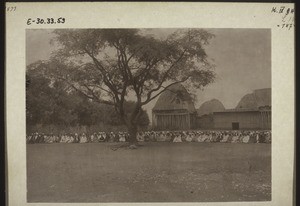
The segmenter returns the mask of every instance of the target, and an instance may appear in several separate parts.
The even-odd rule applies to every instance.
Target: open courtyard
[[[144,144],[136,150],[121,148],[115,151],[111,149],[123,143],[103,143],[69,144],[58,143],[54,144],[27,144],[27,196],[28,202],[191,202],[234,201],[271,201],[271,144],[213,143],[181,143],[153,142]]]

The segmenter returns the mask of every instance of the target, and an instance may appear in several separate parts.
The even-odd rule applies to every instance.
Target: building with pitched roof
[[[225,109],[224,105],[219,100],[215,99],[205,102],[196,111],[192,98],[185,88],[180,84],[175,84],[160,95],[152,111],[152,123],[153,129],[160,130],[177,130],[200,129],[244,130],[249,130],[253,129],[258,130],[267,130],[271,129],[271,108],[272,104],[271,99],[271,88],[267,88],[255,90],[252,93],[244,95],[234,109]]]
[[[271,88],[262,89],[254,90],[253,93],[247,94],[243,97],[241,99],[235,109],[227,109],[223,111],[214,112],[213,115],[214,129],[230,129],[234,130],[245,129],[271,129],[271,108],[272,104],[271,97]]]
[[[190,95],[184,87],[180,84],[176,84],[171,86],[164,92],[160,95],[155,105],[152,110],[152,123],[153,129],[160,130],[184,130],[191,129],[195,128],[196,124],[196,115],[197,113],[192,99]]]

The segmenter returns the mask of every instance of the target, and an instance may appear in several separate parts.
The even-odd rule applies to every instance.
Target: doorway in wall
[[[232,122],[232,130],[239,130],[239,122]]]

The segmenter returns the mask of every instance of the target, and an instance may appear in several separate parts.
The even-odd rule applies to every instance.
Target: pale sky
[[[217,75],[216,82],[206,87],[203,91],[196,92],[198,101],[194,104],[197,110],[203,102],[210,100],[214,98],[220,100],[224,105],[226,109],[234,108],[245,94],[250,93],[255,89],[266,88],[271,88],[271,29],[206,29],[215,35],[210,44],[205,48],[209,58],[214,59],[216,67],[215,71]],[[49,41],[53,37],[52,30],[42,29],[37,30],[27,30],[26,37],[26,63],[27,65],[38,60],[47,60],[55,47],[50,45]],[[151,29],[155,36],[161,37],[175,30],[173,29]],[[151,121],[151,111],[157,99],[150,103],[145,107]]]

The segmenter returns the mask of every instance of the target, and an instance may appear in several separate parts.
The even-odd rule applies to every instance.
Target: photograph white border
[[[6,149],[8,188],[8,200],[9,206],[35,205],[43,205],[47,206],[54,205],[134,205],[131,203],[26,203],[26,161],[25,86],[26,59],[25,55],[25,41],[26,29],[80,28],[270,28],[272,37],[272,195],[272,200],[265,202],[232,202],[168,203],[134,203],[140,205],[158,204],[163,205],[242,205],[270,205],[287,206],[292,205],[293,197],[294,145],[294,127],[295,98],[294,39],[294,29],[281,28],[282,20],[282,14],[271,12],[273,7],[285,6],[289,8],[294,8],[294,4],[264,3],[214,3],[152,2],[138,2],[134,3],[124,2],[94,2],[60,3],[51,2],[47,3],[6,3],[6,7],[16,7],[16,11],[6,11],[6,78],[5,82],[6,128]],[[59,18],[60,16],[66,19],[65,24],[47,25],[27,24],[27,18]]]

